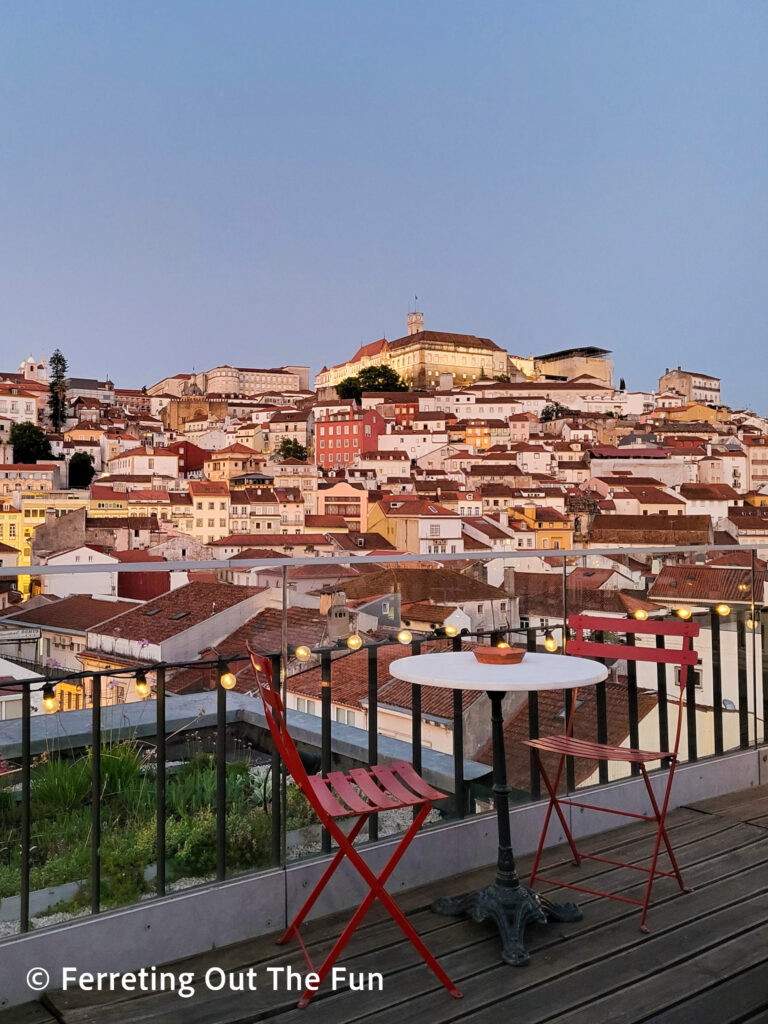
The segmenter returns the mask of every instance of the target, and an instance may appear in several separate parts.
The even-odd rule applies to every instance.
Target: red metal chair
[[[381,902],[442,984],[457,999],[462,995],[431,954],[384,886],[431,809],[433,801],[445,799],[446,795],[427,784],[408,762],[395,762],[390,765],[330,772],[326,778],[319,774],[308,776],[286,725],[283,705],[279,690],[273,686],[271,662],[247,647],[273,740],[290,775],[312,805],[320,820],[338,846],[338,850],[315,887],[278,943],[287,943],[295,934],[310,968],[318,977],[317,987],[305,990],[297,1006],[304,1009],[340,955],[376,898]],[[299,928],[319,896],[345,857],[351,862],[370,889],[321,965],[314,967],[301,937]],[[375,875],[352,843],[372,814],[403,808],[418,808],[412,822],[379,875]],[[355,823],[346,834],[336,822],[340,819],[357,817]]]
[[[669,751],[649,751],[582,740],[572,736],[577,694],[574,690],[569,719],[564,733],[525,741],[534,751],[536,762],[549,796],[549,802],[539,843],[533,863],[530,885],[536,881],[559,885],[579,891],[642,906],[640,929],[647,932],[646,921],[654,879],[659,876],[674,877],[683,891],[691,891],[684,884],[665,825],[665,821],[679,751],[688,666],[697,665],[697,655],[693,648],[693,638],[699,634],[699,624],[688,622],[641,622],[616,618],[576,615],[569,618],[568,625],[576,631],[576,637],[567,643],[567,654],[572,655],[679,665],[679,692],[676,729],[673,749]],[[579,800],[562,798],[557,793],[567,756],[627,763],[637,766],[644,780],[653,814],[645,815],[616,808],[600,807]],[[649,867],[583,853],[578,848],[562,810],[563,806],[584,808],[654,822],[657,826],[651,862]],[[557,816],[578,867],[584,858],[648,873],[648,880],[644,898],[639,900],[553,879],[540,874],[539,865],[553,811]],[[646,765],[655,761],[668,761],[669,768],[660,807],[652,787]],[[651,648],[633,646],[634,637],[639,635],[682,637],[682,648],[670,649],[658,646]],[[627,634],[627,645],[584,639],[584,630]],[[541,757],[543,751],[560,755],[553,778],[547,773]],[[658,870],[658,863],[662,842],[670,859],[672,871]]]

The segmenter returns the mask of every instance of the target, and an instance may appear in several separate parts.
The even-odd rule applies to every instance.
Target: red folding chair
[[[679,697],[677,703],[677,722],[673,749],[669,751],[649,751],[582,740],[572,735],[577,693],[575,689],[565,733],[523,741],[534,750],[537,766],[549,795],[549,804],[532,868],[530,885],[536,881],[559,885],[579,891],[642,906],[640,929],[647,932],[646,921],[654,879],[660,876],[675,878],[683,892],[692,891],[685,886],[665,825],[665,821],[678,757],[688,668],[697,664],[697,655],[693,647],[693,638],[699,634],[699,625],[691,622],[641,622],[617,618],[576,615],[569,618],[568,625],[576,631],[575,638],[567,643],[567,654],[572,655],[679,665]],[[626,763],[637,766],[644,781],[653,813],[649,815],[631,812],[618,808],[604,807],[557,796],[566,756]],[[583,853],[578,848],[563,812],[563,806],[576,807],[655,822],[657,827],[650,867]],[[649,876],[643,900],[597,890],[547,877],[539,872],[539,866],[553,811],[557,816],[578,867],[584,858],[644,872]],[[668,762],[669,768],[660,807],[652,787],[646,765],[655,761]],[[650,648],[634,646],[632,640],[639,635],[682,637],[682,648],[670,649],[660,646]],[[628,644],[584,639],[584,630],[627,634]],[[545,752],[560,755],[553,777],[547,772],[541,756]],[[663,843],[671,864],[672,871],[661,871],[657,865]]]
[[[433,802],[447,796],[427,784],[408,762],[395,762],[390,765],[330,772],[326,778],[319,774],[308,776],[287,727],[281,695],[273,684],[271,662],[247,647],[272,738],[291,777],[310,802],[322,824],[339,847],[319,881],[278,943],[287,943],[295,934],[311,970],[318,975],[317,987],[305,990],[297,1006],[304,1009],[340,955],[376,898],[381,902],[439,980],[452,996],[460,999],[462,995],[431,954],[384,886],[429,813]],[[369,891],[321,965],[314,967],[298,929],[345,856],[349,860],[369,887]],[[382,871],[376,876],[352,843],[372,814],[409,807],[418,809],[411,823]],[[356,818],[351,830],[346,835],[337,822],[342,818]]]

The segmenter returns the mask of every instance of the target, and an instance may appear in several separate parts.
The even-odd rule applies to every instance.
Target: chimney
[[[408,313],[407,318],[408,335],[413,335],[424,330],[424,318],[422,312],[415,312]]]

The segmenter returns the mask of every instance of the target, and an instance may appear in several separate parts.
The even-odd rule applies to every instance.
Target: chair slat
[[[375,765],[370,768],[379,783],[385,788],[387,792],[401,804],[407,806],[419,803],[423,803],[423,799],[404,786],[402,782],[397,778],[390,768],[385,766]]]
[[[568,654],[572,656],[586,656],[599,658],[620,659],[635,661],[682,665],[696,665],[698,661],[698,654],[693,650],[680,649],[631,647],[627,645],[574,639],[568,643]]]
[[[364,769],[359,768],[355,768],[350,771],[349,775],[362,791],[367,798],[381,810],[398,808],[398,803],[380,789],[369,772]]]
[[[418,774],[410,763],[403,761],[393,762],[390,766],[405,782],[408,786],[421,796],[430,800],[439,800],[446,799],[447,794],[441,792],[431,786]]]
[[[308,778],[309,785],[313,794],[316,798],[323,811],[333,817],[339,817],[346,816],[353,813],[337,801],[334,796],[330,793],[327,780],[321,776],[315,775]]]
[[[327,778],[337,794],[352,811],[359,813],[368,813],[371,809],[371,805],[362,798],[352,785],[344,772],[329,772]]]

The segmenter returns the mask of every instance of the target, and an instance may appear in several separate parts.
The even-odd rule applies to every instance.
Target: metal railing
[[[214,676],[208,693],[213,704],[212,768],[216,780],[210,804],[215,836],[214,877],[221,882],[232,874],[228,817],[232,802],[228,786],[231,751],[228,747],[233,728],[230,668],[247,660],[245,652],[210,659],[140,663],[93,672],[48,672],[0,683],[0,691],[21,688],[21,718],[0,722],[0,760],[18,768],[0,775],[0,787],[5,780],[5,835],[0,834],[4,867],[19,863],[18,930],[25,933],[31,926],[31,882],[35,859],[34,830],[41,803],[34,795],[42,730],[34,730],[33,698],[37,695],[55,709],[57,685],[90,684],[90,728],[78,748],[51,729],[43,751],[49,760],[88,757],[88,791],[80,805],[88,810],[90,860],[87,879],[73,878],[90,894],[89,911],[96,915],[104,908],[104,822],[107,743],[135,734],[131,724],[105,726],[104,681],[125,678],[146,687],[148,675],[154,675],[154,690],[142,704],[142,715],[154,704],[155,764],[148,776],[153,789],[155,873],[151,888],[158,897],[169,892],[167,847],[176,820],[169,806],[177,765],[169,760],[169,743],[189,729],[168,726],[177,697],[168,687],[177,671],[189,668],[208,670]],[[381,649],[396,643],[416,654],[436,648],[459,650],[468,643],[517,643],[534,652],[543,648],[556,657],[567,653],[569,614],[589,609],[591,590],[575,592],[568,585],[568,553],[538,552],[491,553],[477,563],[546,556],[561,561],[551,571],[562,576],[561,598],[547,617],[528,615],[525,624],[500,623],[492,628],[409,630],[349,644],[344,639],[310,648],[320,673],[320,716],[289,710],[289,724],[298,723],[305,734],[301,745],[310,767],[326,773],[351,759],[374,763],[388,755],[389,740],[381,731],[383,709],[379,699]],[[689,669],[685,677],[685,759],[692,761],[765,742],[768,713],[768,611],[762,606],[753,556],[748,590],[742,607],[711,603],[688,608],[672,601],[658,613],[698,619],[707,638],[699,672]],[[652,678],[638,675],[638,665],[629,659],[623,680],[617,674],[594,688],[591,726],[598,741],[608,742],[619,716],[626,721],[626,744],[639,746],[650,716],[643,709],[654,696],[656,749],[667,749],[671,726],[667,707],[679,681],[669,677],[667,665],[657,664]],[[462,818],[487,805],[491,788],[484,783],[481,767],[468,782],[465,711],[461,691],[453,691],[449,750],[442,754],[453,798],[440,809],[442,818]],[[292,855],[288,849],[288,779],[264,729],[258,726],[258,705],[254,700],[249,729],[257,747],[269,760],[272,798],[267,798],[265,781],[263,804],[269,807],[269,861],[255,867],[285,866]],[[351,655],[359,658],[367,703],[367,728],[359,732],[354,754],[334,749],[334,680],[339,666]],[[291,566],[351,564],[346,558],[253,561],[258,566],[283,568],[283,649],[263,652],[271,658],[276,679],[280,678],[287,705],[299,636],[288,642],[286,580]],[[433,751],[425,746],[422,686],[410,687],[410,758],[418,772],[435,771]],[[540,694],[531,691],[520,709],[526,737],[537,738],[545,724]],[[608,762],[600,762],[596,776],[584,776],[570,757],[566,766],[566,789],[611,782]],[[542,796],[538,773],[531,752],[526,787],[516,786],[516,799],[537,800]],[[331,839],[325,833],[310,844],[310,852],[329,852]],[[711,677],[711,704],[702,705],[700,682],[705,674]],[[370,818],[368,841],[380,840],[379,820]],[[623,550],[610,553],[617,561],[648,553]],[[413,557],[376,558],[376,564],[414,562]],[[563,721],[570,716],[572,693],[563,693]],[[7,753],[18,734],[18,758]],[[615,705],[617,687],[624,703],[618,715]],[[55,712],[48,718],[66,718],[74,712]],[[450,556],[434,556],[429,562],[450,560]],[[680,557],[684,549],[663,552]],[[158,563],[148,563],[146,569],[156,572]],[[135,572],[136,563],[118,569]]]

